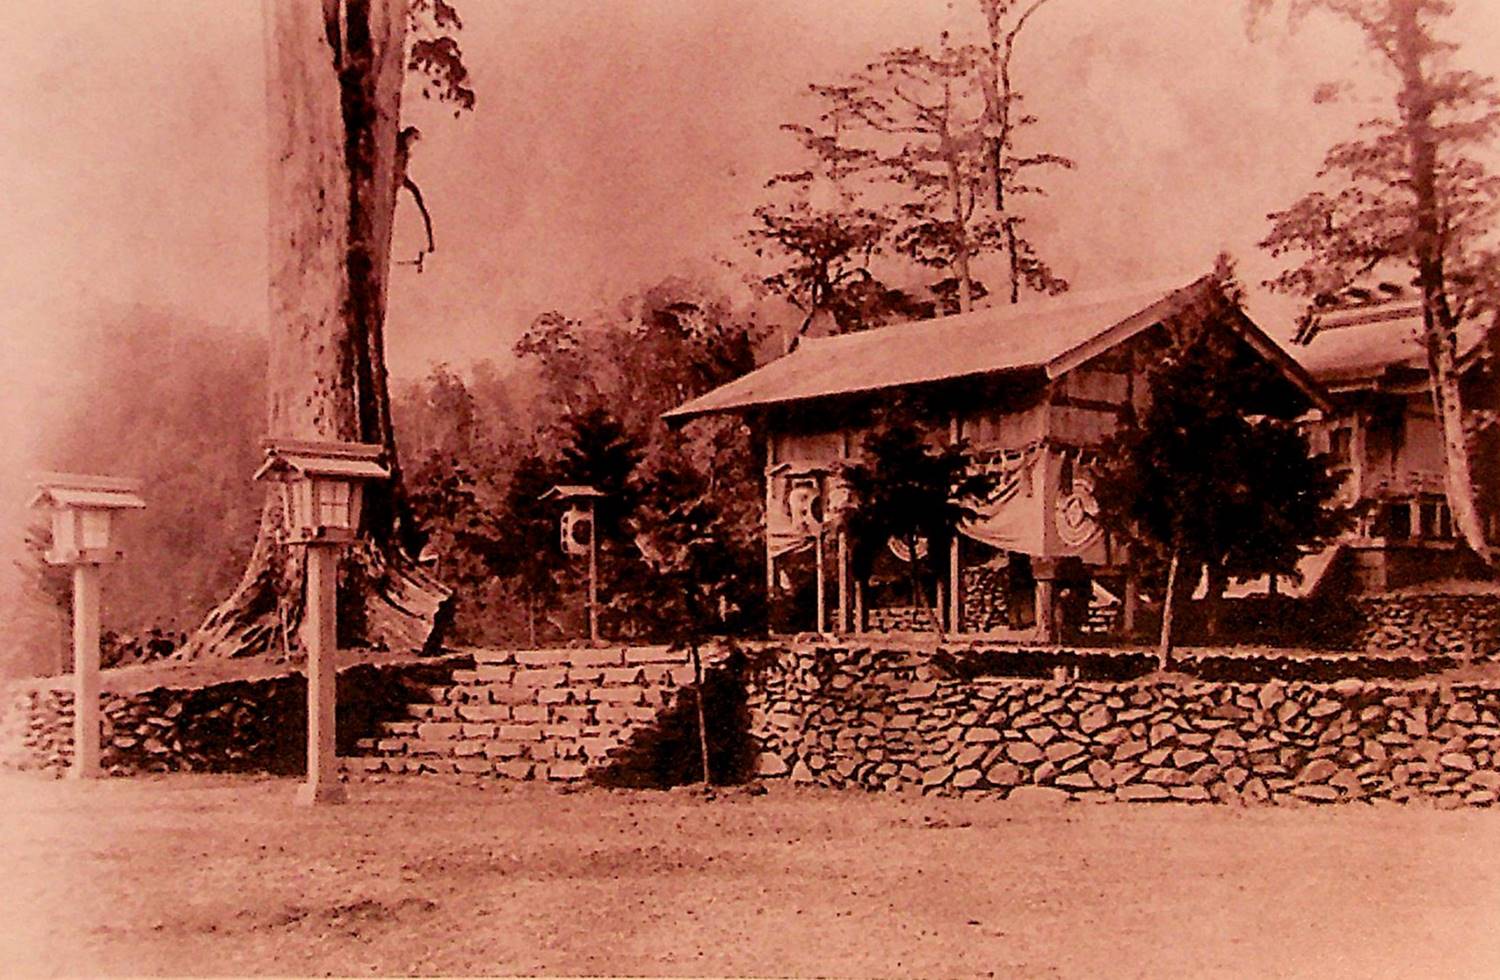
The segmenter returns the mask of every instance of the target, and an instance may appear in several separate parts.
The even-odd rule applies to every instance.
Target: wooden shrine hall
[[[866,582],[851,581],[850,548],[838,517],[844,501],[840,473],[859,451],[861,435],[882,402],[901,389],[916,389],[948,424],[933,438],[965,441],[976,465],[999,469],[999,487],[975,519],[962,526],[948,557],[946,580],[935,585],[931,599],[947,630],[1053,641],[1075,637],[1083,630],[1131,629],[1137,596],[1127,552],[1098,525],[1089,462],[1127,410],[1139,410],[1147,396],[1144,372],[1174,331],[1200,325],[1221,339],[1231,359],[1272,373],[1275,405],[1247,406],[1247,411],[1295,417],[1329,405],[1320,385],[1227,298],[1212,274],[1184,286],[1144,288],[1106,296],[1076,295],[804,341],[798,349],[665,414],[670,424],[718,413],[740,413],[766,434],[766,581],[775,607],[791,610],[772,626],[789,632],[925,629],[926,611],[914,608],[901,564],[912,557],[893,542]]]

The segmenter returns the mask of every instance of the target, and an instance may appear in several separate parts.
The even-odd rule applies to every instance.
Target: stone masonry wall
[[[305,769],[306,687],[301,674],[288,674],[180,688],[163,686],[132,693],[104,693],[101,697],[101,769],[116,775],[146,772],[188,771],[298,773]],[[72,757],[73,692],[62,687],[35,682],[9,687],[0,703],[0,770],[65,770]],[[411,686],[452,671],[452,661],[431,661],[407,664],[358,665],[339,672],[339,742],[341,753],[372,731],[393,705],[401,705]]]
[[[867,612],[867,627],[870,632],[882,633],[895,632],[930,632],[932,628],[928,613],[922,608],[914,606],[888,606],[871,608]]]
[[[1008,598],[1007,594],[1008,568],[977,565],[962,568],[961,616],[965,629],[976,631],[1003,629],[1009,626]]]
[[[653,727],[695,677],[688,653],[659,646],[533,650],[473,650],[474,668],[455,671],[449,681],[426,687],[423,698],[405,705],[404,718],[381,723],[379,732],[358,742],[359,756],[345,760],[347,766],[365,773],[432,773],[559,781],[581,780],[609,769],[632,740]],[[707,649],[702,652],[706,668],[715,662],[721,653]]]
[[[1361,625],[1355,646],[1372,651],[1401,650],[1451,656],[1457,659],[1479,659],[1500,657],[1500,595],[1461,595],[1373,596],[1360,599],[1356,604]]]
[[[833,787],[1127,801],[1178,800],[1196,802],[1333,802],[1372,799],[1428,800],[1443,806],[1490,805],[1500,793],[1500,680],[1472,683],[1348,679],[1329,684],[1305,682],[1225,683],[1186,679],[1097,682],[951,678],[925,653],[906,650],[812,646],[778,650],[761,667],[750,691],[751,734],[760,749],[759,773]]]

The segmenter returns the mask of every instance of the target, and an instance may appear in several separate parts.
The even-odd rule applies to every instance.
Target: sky
[[[805,84],[836,79],[892,45],[930,41],[944,24],[979,26],[971,0],[461,0],[463,49],[479,95],[476,110],[457,119],[433,104],[409,99],[405,115],[425,132],[410,166],[435,216],[438,250],[422,271],[396,268],[387,333],[392,372],[410,378],[436,363],[506,358],[518,333],[541,310],[584,313],[669,274],[730,275],[714,260],[732,256],[767,176],[792,160],[793,143],[777,127],[807,111]],[[46,465],[45,418],[60,400],[87,397],[72,381],[88,356],[87,328],[135,306],[231,327],[265,328],[265,158],[261,15],[255,0],[58,0],[8,9],[8,47],[0,73],[0,387],[5,465]],[[1022,35],[1015,74],[1040,122],[1030,139],[1078,161],[1029,220],[1043,252],[1082,290],[1205,272],[1221,248],[1238,255],[1245,278],[1255,282],[1275,268],[1256,248],[1268,211],[1289,203],[1307,186],[1325,147],[1351,130],[1358,108],[1313,104],[1316,83],[1352,75],[1374,79],[1355,38],[1318,20],[1290,32],[1279,19],[1248,33],[1239,0],[1051,0]],[[1500,6],[1489,0],[1460,0],[1459,25],[1470,61],[1500,65]],[[398,214],[397,249],[414,249],[420,233],[416,211],[405,203]]]

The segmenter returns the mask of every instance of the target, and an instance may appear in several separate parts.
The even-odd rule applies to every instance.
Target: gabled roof
[[[1404,299],[1391,302],[1362,305],[1319,315],[1314,328],[1302,334],[1306,339],[1293,347],[1294,356],[1322,383],[1341,387],[1371,384],[1389,374],[1404,371],[1427,373],[1427,356],[1423,338],[1422,308],[1419,300]],[[1473,354],[1483,337],[1483,325],[1474,319],[1459,324],[1458,349],[1461,361]]]
[[[607,497],[605,493],[591,486],[585,485],[555,485],[537,499],[544,501],[555,499],[564,500],[598,498]]]
[[[1043,372],[1048,379],[1057,377],[1152,326],[1185,311],[1219,285],[1211,275],[1186,285],[1142,287],[1108,295],[1076,295],[885,327],[863,332],[807,340],[795,351],[664,414],[668,422],[682,422],[697,416],[928,383],[1006,373]],[[1318,406],[1327,404],[1320,387],[1287,353],[1245,316],[1230,325],[1263,357],[1274,364]]]
[[[368,480],[389,478],[390,470],[384,463],[384,448],[374,444],[288,440],[269,440],[264,445],[266,460],[255,474],[255,479],[283,480],[294,477],[321,476]]]
[[[142,485],[139,481],[114,477],[63,473],[46,473],[36,476],[37,491],[30,502],[29,507],[71,508],[83,510],[116,509],[142,509],[147,505],[140,495]]]

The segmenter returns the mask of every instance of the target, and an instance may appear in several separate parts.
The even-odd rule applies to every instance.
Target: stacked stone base
[[[607,769],[631,741],[650,730],[695,678],[688,653],[660,647],[523,651],[473,650],[474,669],[454,671],[451,683],[429,686],[424,700],[407,704],[403,720],[384,723],[378,736],[361,740],[356,747],[363,755],[343,760],[347,771],[365,774],[439,774],[560,781],[578,781]]]
[[[1492,659],[1500,654],[1500,595],[1479,593],[1470,595],[1400,595],[1364,597],[1356,602],[1361,626],[1354,646],[1371,651],[1412,651],[1464,660]]]
[[[1248,684],[1175,681],[1099,683],[948,679],[921,653],[862,648],[790,648],[763,671],[751,694],[752,732],[762,752],[760,772],[824,786],[1056,799],[1244,803],[1426,800],[1442,806],[1491,805],[1500,793],[1500,681],[1457,684],[1349,679],[1331,684],[1283,683]]]

